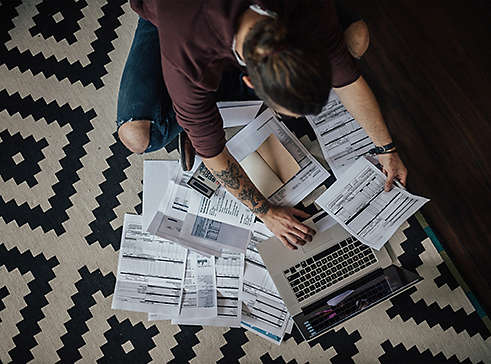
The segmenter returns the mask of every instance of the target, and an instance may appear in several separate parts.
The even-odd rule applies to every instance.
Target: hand
[[[403,186],[406,186],[407,174],[407,170],[397,153],[389,153],[387,154],[379,154],[378,159],[382,166],[384,174],[387,176],[386,182],[384,187],[385,191],[390,191],[392,188],[394,178],[396,178],[400,181]]]
[[[291,249],[297,249],[297,245],[303,245],[307,242],[312,241],[312,237],[317,232],[309,227],[301,223],[295,216],[306,218],[310,217],[310,215],[300,210],[291,207],[271,206],[267,213],[261,217],[261,218],[270,231],[274,233],[281,241],[285,246]]]

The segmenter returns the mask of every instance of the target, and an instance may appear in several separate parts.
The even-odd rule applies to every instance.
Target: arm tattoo
[[[235,162],[227,161],[227,168],[220,171],[212,170],[216,178],[226,187],[236,190],[240,188],[240,178],[241,178],[239,166]]]
[[[240,191],[236,197],[249,207],[252,212],[259,215],[266,214],[270,209],[270,204],[260,193],[255,187],[241,171],[240,166],[235,161],[227,161],[227,168],[219,171],[212,169],[214,176],[227,188]],[[241,184],[241,178],[242,180],[242,187]]]
[[[261,198],[263,197],[258,195],[254,187],[245,186],[239,193],[238,198],[243,202],[249,202],[251,206],[250,209],[254,214],[264,214],[268,212],[270,208],[269,202]],[[262,203],[260,205],[261,201],[262,199]]]
[[[245,186],[240,192],[238,196],[240,200],[245,202],[246,201],[250,202],[253,210],[257,205],[258,205],[260,201],[255,194],[254,188]]]
[[[264,201],[261,206],[259,206],[256,208],[252,208],[251,210],[254,214],[259,215],[263,215],[267,213],[270,209],[270,205],[269,202],[265,201]]]

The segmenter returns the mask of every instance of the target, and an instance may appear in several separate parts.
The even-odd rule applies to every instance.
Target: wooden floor
[[[409,171],[409,191],[431,198],[431,202],[422,211],[463,276],[487,312],[491,313],[491,85],[491,1],[413,0],[345,0],[349,5],[360,13],[368,24],[371,35],[371,45],[361,65],[365,77],[376,94],[387,122]]]

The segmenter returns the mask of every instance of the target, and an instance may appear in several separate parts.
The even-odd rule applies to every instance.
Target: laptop
[[[395,260],[388,244],[379,251],[374,250],[360,242],[344,230],[341,226],[337,224],[327,230],[316,234],[312,241],[295,250],[286,249],[278,238],[273,237],[256,246],[283,300],[304,338],[309,341],[318,337],[332,328],[412,286],[422,279],[415,273],[396,265]],[[315,229],[315,219],[311,218],[303,223]]]

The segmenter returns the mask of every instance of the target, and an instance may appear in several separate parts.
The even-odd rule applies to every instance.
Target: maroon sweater
[[[252,3],[257,3],[265,9],[274,10],[277,4],[286,4],[288,0],[277,1],[271,0],[252,1],[240,0],[130,0],[131,6],[139,15],[154,24],[158,28],[163,76],[176,113],[178,123],[184,128],[198,154],[206,158],[214,157],[222,151],[226,142],[223,127],[223,122],[216,106],[215,92],[220,84],[222,73],[226,65],[231,64],[240,67],[232,51],[232,43],[235,35],[238,18]],[[326,12],[324,44],[331,52],[332,84],[335,88],[352,83],[359,77],[359,73],[343,41],[343,33],[338,23],[333,0],[325,0],[326,6],[321,10]]]

